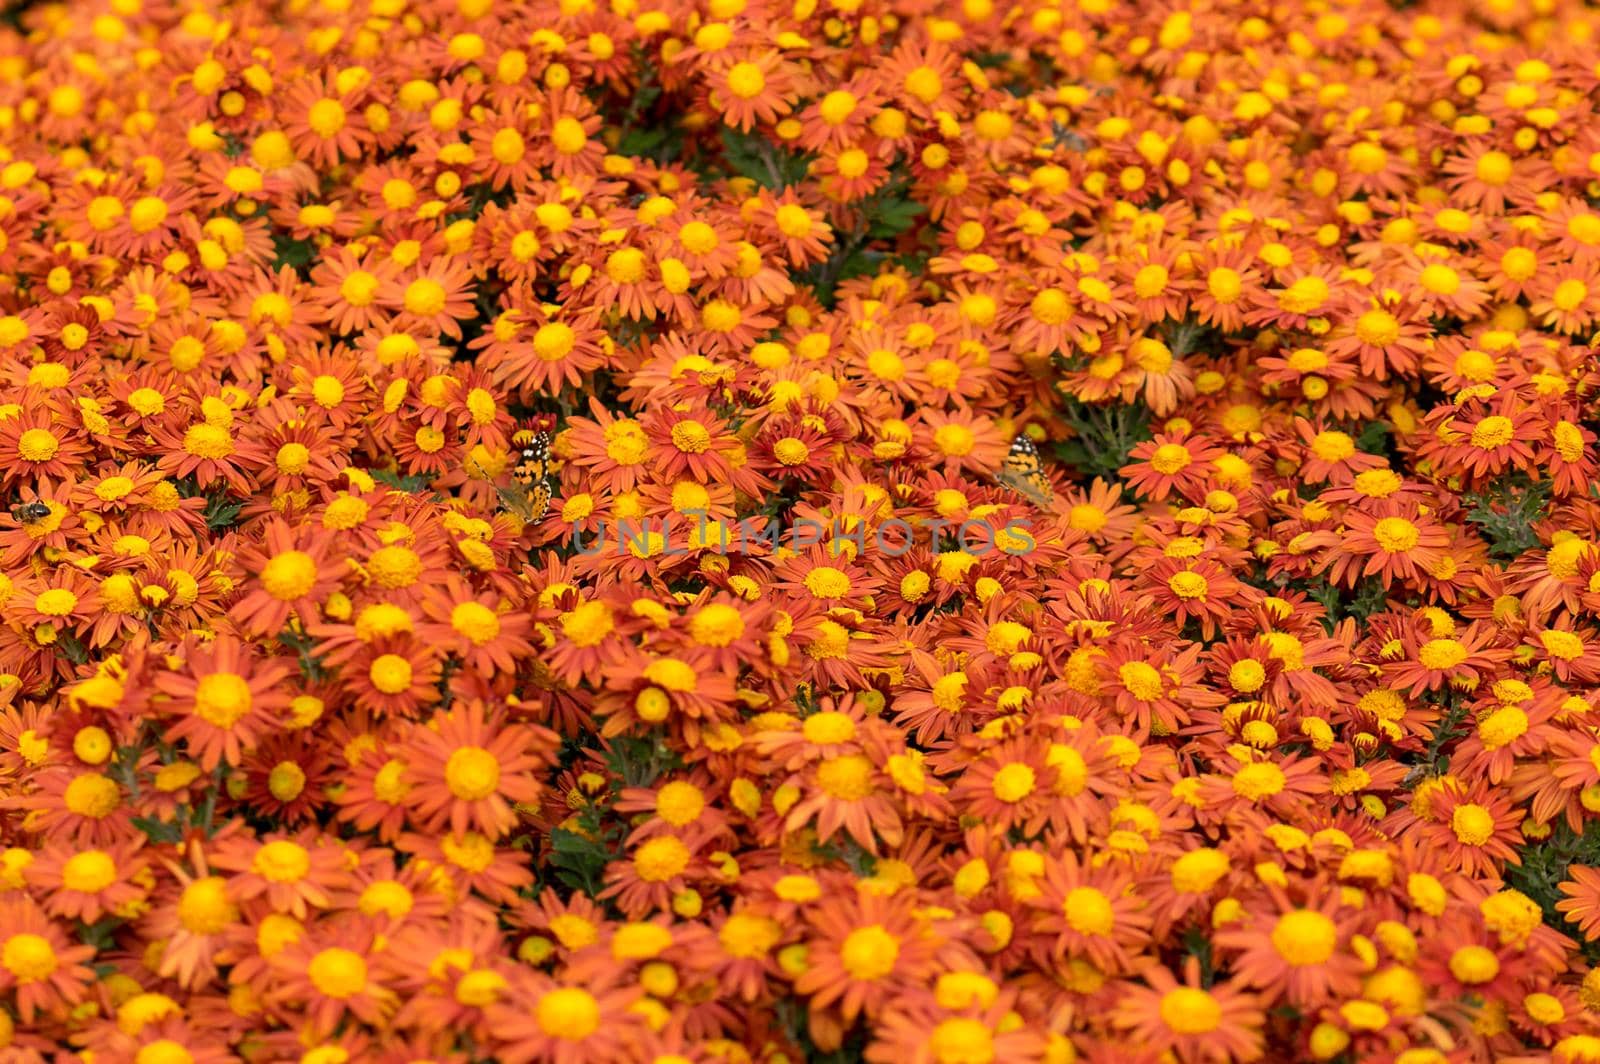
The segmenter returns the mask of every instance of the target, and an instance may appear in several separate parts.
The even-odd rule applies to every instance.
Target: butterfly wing
[[[1014,440],[1001,466],[994,475],[995,481],[1014,491],[1042,509],[1048,508],[1053,502],[1053,489],[1044,471],[1042,460],[1034,443],[1026,435],[1018,435]]]
[[[497,489],[503,503],[525,523],[541,520],[547,512],[553,493],[550,453],[550,438],[547,433],[540,431],[532,437],[522,451],[512,472],[510,485]]]

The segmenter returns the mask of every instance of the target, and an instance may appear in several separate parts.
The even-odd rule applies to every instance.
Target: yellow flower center
[[[314,559],[307,553],[296,550],[288,550],[273,556],[263,568],[260,579],[268,594],[281,601],[293,601],[307,595],[315,585],[318,575]]]
[[[856,725],[848,715],[835,711],[821,711],[806,718],[802,726],[802,732],[807,742],[820,745],[829,745],[847,742],[853,739],[857,733]]]
[[[1337,928],[1333,921],[1322,913],[1311,910],[1295,910],[1279,917],[1270,936],[1273,946],[1281,958],[1291,966],[1300,967],[1322,964],[1332,956],[1337,942]]]
[[[609,279],[618,284],[638,284],[645,276],[645,257],[643,252],[634,248],[623,248],[609,254],[605,267],[605,271]]]
[[[937,1025],[929,1036],[927,1046],[932,1055],[934,1064],[992,1064],[996,1056],[992,1031],[977,1019],[957,1017],[943,1021]]]
[[[1429,640],[1419,649],[1418,660],[1427,669],[1441,671],[1447,671],[1461,664],[1468,656],[1468,650],[1455,639],[1444,638]]]
[[[1449,964],[1452,975],[1463,984],[1474,985],[1490,982],[1499,974],[1500,964],[1495,954],[1484,946],[1470,945],[1455,950],[1450,959]],[[1584,1058],[1571,1057],[1572,1061]]]
[[[36,934],[23,932],[11,935],[0,949],[0,964],[20,983],[27,984],[46,981],[58,968],[58,958],[48,939]]]
[[[322,98],[312,104],[307,113],[307,123],[310,129],[322,139],[331,139],[343,129],[346,121],[346,110],[337,100]]]
[[[135,201],[129,211],[129,224],[133,231],[141,234],[151,232],[165,221],[168,215],[168,205],[158,196],[145,196]]]
[[[1511,419],[1500,415],[1493,415],[1483,419],[1474,428],[1471,434],[1471,441],[1474,446],[1484,450],[1492,450],[1510,443],[1514,437],[1515,427]]]
[[[576,347],[576,332],[568,325],[561,322],[550,322],[539,327],[536,331],[532,342],[535,354],[541,361],[554,362],[566,358]]]
[[[949,456],[960,457],[971,453],[977,443],[974,434],[966,426],[952,423],[940,426],[934,433],[934,445],[942,453]]]
[[[535,1008],[536,1022],[546,1035],[568,1041],[582,1041],[599,1029],[601,1017],[599,1003],[591,993],[579,988],[566,987],[550,991],[541,996]]]
[[[117,878],[116,864],[109,855],[100,850],[91,850],[76,854],[64,863],[62,871],[63,886],[68,890],[89,894],[96,893],[113,884]]]
[[[873,765],[869,759],[861,755],[845,755],[824,761],[817,769],[818,784],[828,796],[844,801],[860,801],[873,794]]]
[[[467,601],[456,605],[452,609],[450,623],[456,633],[466,638],[476,646],[482,646],[494,640],[500,634],[500,621],[495,612],[482,604],[474,601]]]
[[[179,900],[178,916],[181,926],[192,934],[211,935],[222,932],[238,919],[238,910],[228,898],[226,880],[216,875],[195,880],[186,887]]]
[[[1191,464],[1192,456],[1186,447],[1180,444],[1171,443],[1160,445],[1150,459],[1150,464],[1158,473],[1169,476],[1178,473]]]
[[[1234,774],[1232,783],[1235,793],[1251,801],[1256,801],[1279,794],[1286,784],[1286,777],[1278,766],[1270,762],[1256,762],[1242,767]]]
[[[35,598],[34,607],[37,612],[46,616],[57,617],[66,617],[76,609],[79,600],[75,594],[68,589],[54,588],[39,593]]]
[[[1174,862],[1171,867],[1171,877],[1174,888],[1180,892],[1196,894],[1207,892],[1228,872],[1230,865],[1227,855],[1215,849],[1203,848],[1188,852]]]
[[[446,307],[447,293],[443,286],[435,280],[424,277],[413,281],[406,288],[403,299],[405,309],[408,313],[425,317],[439,314]]]
[[[229,729],[250,712],[253,702],[252,692],[245,678],[231,671],[207,674],[198,681],[195,696],[195,713],[208,723],[220,729]]]
[[[1316,435],[1311,444],[1311,450],[1316,457],[1326,462],[1341,462],[1352,456],[1356,450],[1354,442],[1348,434],[1336,431],[1326,431]]]
[[[252,870],[270,882],[278,883],[297,882],[303,880],[309,873],[311,866],[310,855],[303,846],[287,840],[274,840],[262,846],[253,859]]]
[[[475,746],[465,746],[455,750],[448,759],[445,771],[446,783],[452,795],[463,801],[476,801],[487,797],[497,790],[500,778],[500,763],[488,750]]]
[[[404,658],[393,653],[381,655],[374,660],[369,669],[369,677],[374,687],[381,693],[392,695],[406,691],[412,685],[413,671],[411,664]]]
[[[1541,643],[1552,657],[1566,661],[1574,660],[1584,653],[1584,644],[1581,638],[1572,632],[1556,629],[1548,629],[1539,634]]]
[[[1068,892],[1063,902],[1063,913],[1070,928],[1079,934],[1093,936],[1106,936],[1111,934],[1115,925],[1115,914],[1111,901],[1104,892],[1092,887],[1077,887]]]
[[[1164,689],[1164,683],[1160,672],[1154,667],[1145,662],[1127,662],[1118,668],[1119,677],[1124,687],[1138,700],[1146,702],[1153,702],[1161,697]]]
[[[1261,663],[1253,659],[1246,658],[1235,662],[1229,669],[1229,681],[1234,690],[1241,693],[1253,693],[1261,688],[1265,681],[1265,670]]]
[[[686,845],[675,836],[663,835],[652,839],[640,846],[634,857],[635,869],[641,880],[648,882],[664,882],[681,874],[692,856]]]
[[[992,782],[992,792],[996,798],[1003,802],[1012,803],[1020,802],[1035,790],[1036,774],[1030,766],[1019,762],[1011,762],[1000,768],[996,773]]]
[[[422,559],[412,550],[404,546],[390,545],[379,549],[372,554],[366,565],[367,571],[377,585],[384,588],[407,588],[416,583],[423,573]]]
[[[841,964],[851,978],[863,981],[880,979],[892,972],[898,959],[900,947],[899,940],[880,925],[875,924],[853,930],[844,941],[840,950]]]
[[[729,645],[744,634],[745,624],[742,616],[736,608],[722,603],[713,603],[698,611],[690,622],[690,635],[700,645],[723,647]]]
[[[226,428],[206,423],[202,423],[190,427],[186,432],[183,443],[184,451],[193,456],[213,460],[228,457],[234,453],[234,443],[231,435]]]
[[[368,972],[366,961],[358,954],[351,950],[335,947],[322,950],[313,957],[308,966],[307,975],[313,986],[323,995],[338,999],[346,999],[362,993],[366,989]]]
[[[709,431],[699,422],[690,418],[675,423],[671,430],[671,439],[674,446],[683,453],[696,454],[702,453],[709,449],[712,441]]]
[[[303,792],[306,781],[305,771],[298,765],[292,762],[284,761],[274,766],[268,777],[268,789],[274,798],[282,802],[291,802]]]
[[[68,786],[64,796],[66,806],[73,814],[93,819],[102,819],[117,809],[121,803],[120,790],[114,781],[99,773],[85,773],[74,778]]]
[[[1466,845],[1480,846],[1486,843],[1494,834],[1495,822],[1492,814],[1484,806],[1473,803],[1464,803],[1457,806],[1452,814],[1451,824],[1452,830],[1459,841]]]
[[[1376,347],[1383,347],[1396,341],[1400,334],[1400,326],[1398,320],[1390,313],[1381,309],[1372,309],[1358,317],[1355,329],[1357,336],[1363,343]]]
[[[804,585],[813,596],[820,599],[841,598],[849,593],[852,585],[848,575],[839,569],[827,566],[818,566],[809,571],[804,580]]]
[[[60,444],[55,435],[48,430],[35,428],[24,431],[19,437],[18,452],[23,459],[34,462],[47,462],[57,454]]]
[[[1405,553],[1414,548],[1420,540],[1420,531],[1414,523],[1404,518],[1396,517],[1386,517],[1375,523],[1373,534],[1381,549],[1388,553]]]
[[[576,155],[583,151],[588,142],[588,136],[581,122],[570,116],[560,116],[552,125],[552,143],[560,154],[567,155]]]
[[[810,449],[802,440],[791,436],[779,440],[774,446],[774,457],[784,466],[793,467],[805,464],[810,459]]]
[[[1178,987],[1166,993],[1160,1001],[1159,1010],[1162,1021],[1175,1033],[1183,1035],[1195,1035],[1213,1032],[1220,1026],[1222,1015],[1221,1006],[1213,996],[1203,989],[1187,987]]]
[[[581,604],[571,611],[562,615],[560,621],[563,635],[577,647],[592,647],[603,641],[614,630],[614,621],[609,607],[600,602],[588,602]]]
[[[662,787],[656,797],[656,813],[670,824],[681,827],[696,821],[704,810],[705,798],[700,789],[693,784],[683,781],[673,781]]]
[[[766,80],[759,66],[749,62],[738,62],[728,72],[727,79],[730,91],[739,98],[748,100],[759,96],[766,86]]]
[[[731,956],[743,958],[757,958],[766,956],[782,936],[782,928],[775,919],[745,913],[737,913],[730,917],[718,934],[718,938],[723,950]]]

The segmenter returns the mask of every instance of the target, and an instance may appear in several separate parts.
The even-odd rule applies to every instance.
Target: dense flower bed
[[[1595,492],[1600,278],[1600,14],[1567,0],[1378,4],[951,0],[304,0],[291,4],[79,0],[10,9],[0,37],[0,492],[0,1059],[112,1062],[725,1062],[1600,1061],[1600,745],[1600,493]]]

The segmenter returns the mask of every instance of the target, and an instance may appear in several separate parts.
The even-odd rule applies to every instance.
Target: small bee
[[[1052,486],[1044,471],[1041,457],[1036,446],[1028,436],[1020,434],[1013,439],[1008,453],[1001,466],[993,475],[996,482],[1010,489],[1042,509],[1049,509],[1054,498]]]
[[[548,433],[542,430],[535,433],[518,433],[516,439],[524,445],[511,474],[511,485],[497,489],[502,502],[526,524],[541,520],[547,512],[554,492],[554,480],[550,457],[551,439]]]
[[[33,524],[48,518],[52,512],[51,507],[44,501],[36,501],[18,504],[12,507],[12,515],[21,525]]]

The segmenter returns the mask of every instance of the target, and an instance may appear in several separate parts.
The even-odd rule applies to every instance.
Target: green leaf
[[[369,471],[374,479],[394,489],[410,494],[418,494],[434,480],[431,475],[421,473],[417,474],[403,475],[394,470],[382,469],[374,469]]]
[[[624,735],[611,740],[605,759],[608,768],[629,787],[650,787],[662,774],[681,768],[683,763],[677,752],[670,747],[661,735],[642,736]]]
[[[868,236],[875,239],[893,238],[910,229],[918,217],[927,211],[923,204],[902,196],[894,196],[874,205],[869,215]]]
[[[303,270],[319,257],[319,250],[316,244],[309,240],[299,240],[282,233],[276,233],[273,238],[275,260],[274,270],[286,266],[299,270]]]
[[[721,129],[721,139],[725,157],[730,167],[738,174],[772,190],[779,190],[800,183],[807,174],[810,159],[773,145],[759,134],[744,132],[725,126]]]
[[[551,851],[549,864],[555,869],[555,878],[569,888],[595,898],[603,888],[604,868],[619,855],[610,847],[621,835],[617,829],[603,833],[598,830],[598,818],[591,811],[582,818],[595,821],[589,835],[557,827],[550,832]]]
[[[1463,493],[1463,499],[1467,504],[1466,518],[1488,542],[1490,555],[1499,558],[1513,558],[1541,546],[1541,540],[1531,526],[1545,516],[1551,488],[1550,481],[1533,481],[1525,474],[1518,472],[1509,476],[1500,478],[1480,491]]]
[[[1355,440],[1356,446],[1365,453],[1386,457],[1390,449],[1390,427],[1382,421],[1374,421],[1366,424]]]
[[[233,501],[224,493],[208,496],[208,504],[203,513],[208,529],[215,530],[226,528],[234,524],[244,505],[243,501]]]
[[[1055,446],[1054,451],[1059,458],[1089,476],[1115,478],[1122,467],[1127,464],[1132,448],[1152,437],[1149,411],[1142,403],[1099,405],[1086,404],[1069,397],[1063,410],[1064,418],[1075,430],[1074,437]]]

